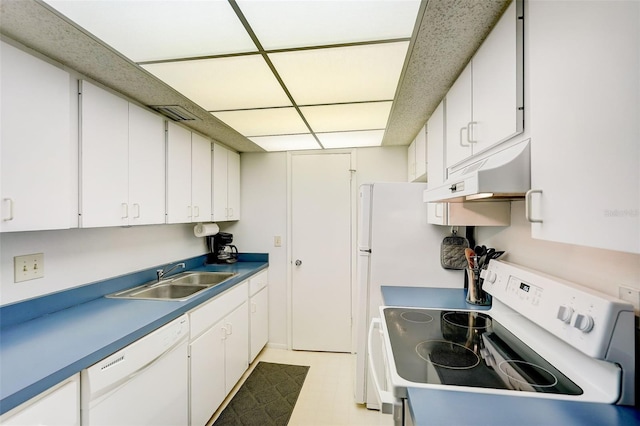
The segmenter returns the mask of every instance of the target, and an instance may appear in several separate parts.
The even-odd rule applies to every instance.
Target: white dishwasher
[[[188,424],[188,370],[187,347],[189,331],[188,315],[184,315],[142,338],[81,372],[81,395],[82,425],[120,426],[169,425],[183,426]]]

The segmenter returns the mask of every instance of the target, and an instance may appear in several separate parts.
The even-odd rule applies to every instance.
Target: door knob
[[[299,259],[298,258],[295,262],[296,267],[297,266],[300,266],[302,263],[303,262]]]

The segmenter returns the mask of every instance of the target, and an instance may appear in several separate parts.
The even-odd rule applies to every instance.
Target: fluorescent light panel
[[[270,59],[298,105],[323,104],[393,99],[407,52],[408,42],[391,43],[334,48],[306,50],[269,54]]]
[[[144,1],[72,0],[44,0],[48,3],[97,37],[135,62],[181,58],[220,54],[255,51],[256,47],[233,10],[227,1]]]
[[[288,108],[283,108],[231,111],[213,112],[212,114],[240,133],[247,137],[256,136],[275,135],[308,133],[308,129],[295,108],[292,107]]]
[[[351,104],[326,105],[305,107],[300,108],[307,121],[310,125],[314,132],[328,132],[357,130],[384,129],[386,125],[391,108],[393,102],[389,101],[387,102],[359,103]]]
[[[286,106],[292,106],[290,101],[261,55],[244,56],[142,65],[144,68],[187,97],[205,109],[211,111]]]
[[[299,135],[265,136],[261,137],[251,137],[249,139],[267,151],[273,152],[274,151],[285,151],[306,150],[321,149],[314,137],[310,134],[301,134]]]
[[[273,49],[325,45],[350,42],[357,42],[411,37],[417,14],[420,4],[420,0],[330,1],[307,1],[299,0],[293,1],[271,0],[238,0],[237,3],[263,46],[266,50]]]
[[[365,147],[380,146],[384,135],[384,130],[370,130],[368,131],[340,132],[330,133],[318,133],[316,135],[322,144],[326,149],[337,148],[360,147]]]

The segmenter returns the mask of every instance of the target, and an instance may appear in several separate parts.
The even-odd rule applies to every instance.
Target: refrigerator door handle
[[[371,249],[359,249],[359,252],[367,253],[371,253],[372,252]]]

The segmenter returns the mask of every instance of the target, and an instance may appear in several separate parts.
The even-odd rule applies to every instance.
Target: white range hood
[[[522,198],[530,188],[530,141],[529,139],[482,158],[451,174],[444,184],[424,191],[423,200],[427,202],[461,202],[479,200],[486,201]]]

